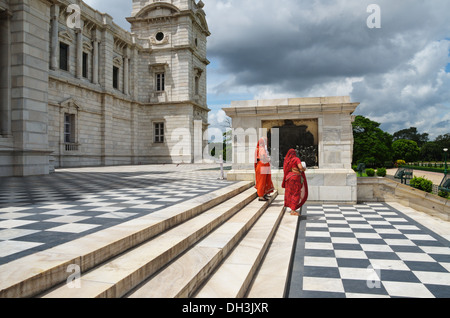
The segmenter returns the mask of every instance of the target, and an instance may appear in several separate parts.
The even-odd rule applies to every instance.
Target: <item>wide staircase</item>
[[[0,297],[86,298],[104,297],[111,298],[127,297],[135,298],[284,298],[298,220],[284,212],[283,201],[275,192],[267,203],[259,201],[253,183],[240,182],[223,189],[143,217],[46,251],[3,265],[0,270],[7,274],[0,283]]]

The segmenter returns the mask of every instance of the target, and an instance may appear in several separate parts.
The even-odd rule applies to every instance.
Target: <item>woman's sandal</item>
[[[259,201],[265,202],[270,200],[264,197],[263,198],[259,198]]]
[[[301,216],[301,214],[299,212],[293,211],[290,213],[290,215],[295,216]]]

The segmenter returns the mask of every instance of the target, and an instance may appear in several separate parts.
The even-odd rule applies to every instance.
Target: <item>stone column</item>
[[[139,67],[138,51],[136,43],[136,38],[134,34],[133,35],[133,44],[131,48],[130,49],[131,53],[130,64],[130,88],[129,86],[130,93],[134,99],[138,99],[139,98],[138,94],[138,90],[139,78],[137,75],[139,72],[138,66]]]
[[[128,48],[125,49],[124,66],[124,70],[123,68],[124,74],[124,82],[123,91],[125,95],[129,95],[129,59]]]
[[[97,36],[95,34],[93,45],[93,82],[94,84],[98,84],[99,82],[99,41]]]
[[[103,26],[100,33],[101,35],[101,41],[99,47],[99,66],[100,70],[99,75],[99,82],[102,87],[107,90],[112,90],[113,85],[113,59],[114,41],[114,37],[110,26],[112,23],[112,17],[106,14],[103,14]]]
[[[76,77],[80,79],[82,78],[83,72],[83,21],[81,21],[80,29],[76,29]]]
[[[11,136],[11,43],[10,20],[10,14],[8,11],[0,12],[0,135],[6,137]]]
[[[58,18],[59,20],[60,9],[59,5],[55,4],[51,7],[51,49],[50,68],[53,70],[57,70],[59,67],[59,23]]]

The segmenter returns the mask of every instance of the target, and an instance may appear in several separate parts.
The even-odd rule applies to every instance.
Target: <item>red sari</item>
[[[301,165],[301,160],[297,156],[295,150],[291,149],[288,153],[285,159],[283,168],[284,172],[284,176],[282,186],[285,190],[285,207],[289,207],[292,211],[296,211],[304,205],[308,198],[308,186],[305,173],[299,170],[298,165]]]
[[[257,147],[255,153],[255,174],[256,184],[255,188],[257,189],[258,195],[261,198],[273,192],[274,192],[274,186],[272,182],[271,175],[271,171],[270,158],[267,152],[267,143],[265,138],[261,138],[258,142]]]

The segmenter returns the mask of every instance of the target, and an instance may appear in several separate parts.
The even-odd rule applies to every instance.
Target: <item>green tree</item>
[[[403,139],[399,139],[401,140],[397,140],[392,143],[392,148],[394,156],[394,160],[402,159],[406,161],[407,162],[412,162],[418,160],[418,159],[420,155],[420,149],[415,141]]]
[[[447,134],[438,136],[435,141],[436,142],[438,146],[437,150],[439,151],[439,154],[435,160],[444,160],[444,154],[443,149],[445,148],[450,149],[450,133]],[[448,155],[447,158],[449,161]]]
[[[209,144],[210,155],[218,159],[221,155],[225,163],[228,160],[232,160],[231,156],[232,146],[232,131],[231,129],[226,131],[222,134],[223,140],[221,144],[217,142]],[[217,154],[216,151],[220,151]]]
[[[379,128],[381,124],[371,120],[363,116],[356,116],[355,120],[353,123],[354,147],[353,156],[353,163],[356,164],[362,162],[369,166],[374,165],[383,166],[388,161],[392,161],[392,136],[388,133]]]
[[[446,135],[441,135],[436,138],[435,141],[431,141],[424,144],[420,147],[421,151],[420,160],[425,161],[440,161],[444,159],[444,154],[443,149],[446,148],[450,149],[450,134],[444,134]]]
[[[429,141],[429,133],[419,134],[416,127],[409,127],[411,128],[401,130],[393,134],[393,141],[395,141],[403,139],[415,141],[419,147],[422,147],[425,143]]]
[[[428,142],[424,144],[421,148],[421,152],[420,159],[423,161],[437,161],[441,160],[443,148],[436,142],[434,141],[432,142]]]

